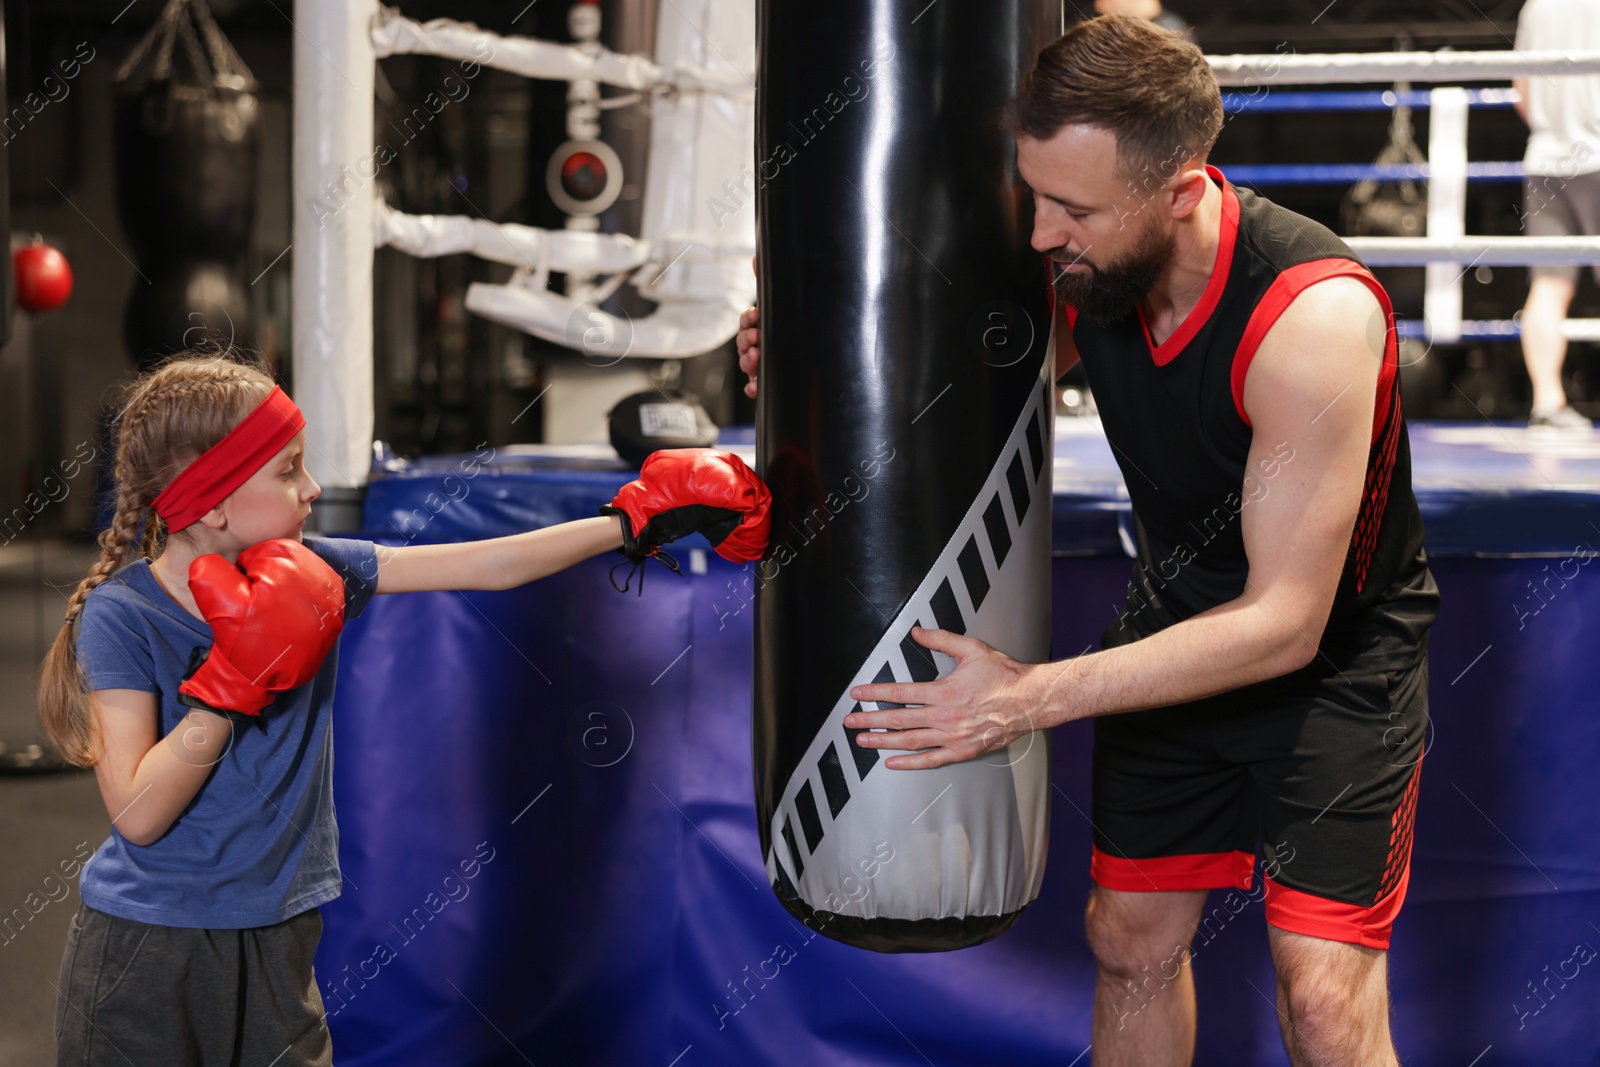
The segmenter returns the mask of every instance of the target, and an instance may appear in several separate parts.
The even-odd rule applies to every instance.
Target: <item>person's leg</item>
[[[1277,1003],[1285,1046],[1295,1067],[1392,1067],[1397,1063],[1390,1036],[1385,964],[1393,925],[1402,908],[1409,882],[1411,847],[1427,738],[1427,671],[1424,642],[1411,664],[1375,655],[1327,668],[1323,676],[1287,681],[1272,724],[1264,728],[1262,743],[1270,743],[1273,728],[1287,733],[1280,757],[1263,759],[1252,768],[1262,790],[1262,826],[1267,842],[1265,914],[1277,977]],[[1394,625],[1406,625],[1404,613],[1395,614]]]
[[[119,918],[82,906],[73,922],[59,980],[56,1034],[58,1067],[102,1067],[125,1064],[191,1067],[227,1062],[234,1048],[232,1029],[236,1016],[229,997],[217,995],[213,985],[195,979],[195,970],[207,967],[208,931],[153,925]]]
[[[1211,888],[1247,889],[1252,885],[1258,812],[1245,768],[1217,760],[1211,740],[1218,718],[1230,714],[1225,704],[1200,703],[1095,719],[1092,890],[1086,917],[1087,939],[1097,961],[1092,1060],[1099,1067],[1181,1067],[1192,1062],[1197,1014],[1188,950]]]
[[[1530,428],[1559,429],[1567,423],[1582,425],[1575,412],[1567,411],[1553,421],[1548,417],[1568,407],[1560,375],[1568,346],[1561,329],[1575,291],[1578,267],[1564,263],[1530,267],[1530,292],[1521,316],[1522,346],[1527,369],[1533,388],[1533,411]],[[1525,179],[1523,225],[1526,237],[1564,237],[1596,232],[1584,226],[1600,209],[1600,187],[1593,176],[1530,176]]]
[[[1191,1062],[1194,1053],[1196,1012],[1192,971],[1188,964],[1188,947],[1208,893],[1204,890],[1171,892],[1121,892],[1097,886],[1091,892],[1086,917],[1087,938],[1098,965],[1092,1028],[1093,1064],[1100,1067],[1184,1067]]]
[[[283,922],[242,932],[240,965],[244,978],[240,1061],[245,1064],[260,1063],[283,1067],[332,1067],[331,1039],[324,1006],[312,966],[323,926],[319,910],[312,909]]]
[[[1399,1067],[1390,1034],[1386,951],[1353,944],[1331,941],[1269,927],[1269,942],[1277,975],[1277,1006],[1285,1046],[1293,1067]]]
[[[1533,387],[1533,408],[1540,411],[1553,411],[1565,406],[1567,402],[1561,376],[1568,345],[1562,333],[1562,326],[1575,291],[1574,282],[1561,274],[1536,272],[1533,276],[1527,301],[1521,316],[1522,345],[1527,368]]]

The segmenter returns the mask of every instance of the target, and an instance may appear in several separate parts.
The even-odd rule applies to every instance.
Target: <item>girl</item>
[[[56,1029],[59,1065],[331,1064],[330,1041],[311,965],[322,925],[317,908],[341,892],[332,784],[331,723],[339,631],[378,592],[510,588],[619,547],[635,563],[653,554],[658,544],[698,528],[730,559],[757,558],[765,545],[767,490],[735,456],[706,449],[657,453],[600,517],[481,542],[389,548],[354,539],[301,538],[319,489],[305,467],[304,417],[262,369],[231,356],[185,353],[134,382],[117,418],[116,517],[100,539],[102,555],[70,599],[65,623],[43,668],[40,702],[48,735],[70,762],[94,769],[113,829],[81,875],[82,908],[73,920],[59,978]]]

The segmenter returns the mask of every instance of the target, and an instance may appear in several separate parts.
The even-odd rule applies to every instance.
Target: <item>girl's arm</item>
[[[232,724],[226,717],[195,708],[164,738],[158,737],[159,715],[154,694],[138,690],[112,689],[90,692],[90,711],[99,733],[101,755],[95,766],[97,781],[113,825],[132,845],[150,845],[161,837],[193,799],[229,746]]]
[[[377,547],[378,573],[376,593],[464,590],[505,590],[541,578],[601,553],[623,547],[620,517],[610,515],[564,523],[553,527],[505,537],[452,544],[393,547]]]

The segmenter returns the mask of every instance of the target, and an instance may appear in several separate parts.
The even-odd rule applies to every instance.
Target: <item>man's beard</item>
[[[1103,326],[1118,322],[1131,314],[1154,286],[1175,254],[1175,238],[1153,223],[1145,231],[1132,251],[1121,259],[1102,267],[1096,267],[1085,258],[1074,259],[1066,255],[1064,248],[1055,249],[1049,255],[1056,265],[1053,271],[1053,287],[1056,298],[1072,305],[1078,313]],[[1069,273],[1061,268],[1074,261],[1086,266],[1086,271]]]

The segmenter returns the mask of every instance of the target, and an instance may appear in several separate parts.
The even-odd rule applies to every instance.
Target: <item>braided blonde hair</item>
[[[89,768],[99,759],[97,740],[75,647],[76,622],[90,593],[126,564],[138,558],[158,559],[168,538],[164,523],[150,508],[151,502],[182,469],[224,437],[267,397],[276,383],[254,356],[232,350],[180,352],[127,384],[114,419],[116,508],[110,527],[99,536],[101,555],[70,598],[62,626],[42,667],[38,701],[46,734],[69,763]]]

